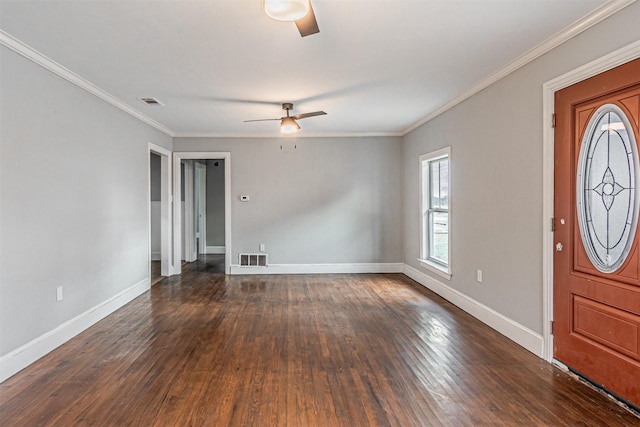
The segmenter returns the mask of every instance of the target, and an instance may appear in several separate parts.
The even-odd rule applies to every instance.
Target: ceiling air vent
[[[155,98],[151,97],[142,97],[138,99],[148,105],[155,106],[164,106],[164,104],[159,101]]]

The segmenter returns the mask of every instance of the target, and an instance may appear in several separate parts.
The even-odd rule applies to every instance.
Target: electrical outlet
[[[56,288],[56,301],[61,301],[63,298],[63,290],[62,286],[60,286]]]
[[[477,272],[477,280],[478,282],[482,282],[483,280],[483,274],[482,270],[478,269]]]
[[[260,244],[259,247],[260,252],[265,252],[266,249],[265,244]]]

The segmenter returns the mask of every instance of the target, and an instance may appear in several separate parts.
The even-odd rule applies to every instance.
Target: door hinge
[[[553,335],[554,335],[554,321],[552,321],[554,320],[550,321],[550,334]]]
[[[551,232],[555,232],[555,224],[554,217],[552,217],[550,218],[551,226]]]
[[[551,123],[551,127],[554,128],[556,127],[556,115],[554,112],[552,115]]]

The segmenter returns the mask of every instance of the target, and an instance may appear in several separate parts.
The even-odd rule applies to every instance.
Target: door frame
[[[551,334],[553,317],[553,295],[554,283],[553,279],[554,235],[552,229],[552,219],[554,215],[554,139],[553,116],[555,109],[554,98],[555,92],[628,62],[640,58],[640,41],[637,41],[558,77],[543,84],[543,237],[543,342],[542,357],[549,362],[554,362],[553,355],[553,335]]]
[[[148,141],[148,160],[147,162],[149,182],[149,195],[151,190],[150,169],[150,162],[152,153],[160,156],[161,162],[161,228],[161,276],[169,276],[173,274],[174,264],[172,256],[171,243],[172,236],[171,183],[172,178],[171,151]],[[149,254],[149,279],[151,279],[151,200],[148,196],[148,214],[149,232],[148,236]]]
[[[230,152],[173,152],[173,190],[174,198],[180,198],[181,186],[181,182],[180,165],[183,160],[196,160],[200,159],[205,160],[224,160],[225,164],[225,274],[230,274],[230,266],[232,250],[231,225],[231,167]],[[181,233],[182,229],[182,217],[179,203],[175,203],[173,213],[173,227],[174,245],[173,247],[174,259],[181,259],[182,239]],[[180,262],[174,266],[173,274],[180,274],[181,270]]]

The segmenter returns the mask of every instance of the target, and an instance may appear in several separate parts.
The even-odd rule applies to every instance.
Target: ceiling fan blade
[[[323,115],[326,115],[327,113],[323,111],[317,111],[315,112],[314,112],[299,114],[292,116],[291,117],[297,120],[305,118]]]
[[[309,0],[309,12],[302,18],[295,21],[295,23],[300,33],[301,37],[305,37],[314,34],[318,33],[320,31],[317,23],[314,11],[312,7],[311,1]]]
[[[275,118],[271,119],[264,119],[246,120],[242,122],[252,122],[267,121],[271,121],[280,120],[283,118]]]

